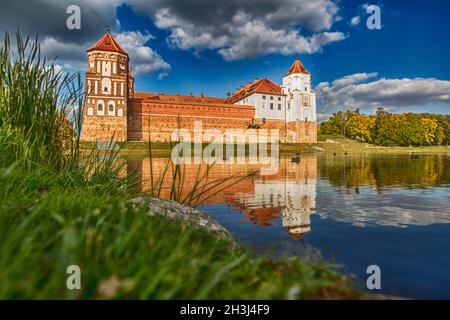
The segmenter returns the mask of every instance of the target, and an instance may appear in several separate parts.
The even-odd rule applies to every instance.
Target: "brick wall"
[[[287,123],[283,121],[273,120],[252,120],[254,117],[254,108],[247,106],[223,105],[212,106],[212,105],[173,104],[150,102],[134,99],[129,103],[128,114],[128,140],[133,141],[149,141],[150,137],[152,141],[159,142],[167,142],[171,141],[172,133],[179,128],[187,129],[193,134],[194,124],[195,121],[202,121],[202,129],[217,129],[224,133],[228,129],[241,129],[245,130],[252,124],[256,125],[256,128],[267,129],[278,129],[280,133],[280,138],[282,142],[290,140],[286,130],[296,132],[296,142],[301,143],[315,143],[317,140],[317,124],[309,122],[298,121]]]
[[[117,141],[127,141],[127,122],[126,117],[102,116],[84,116],[82,140],[87,141],[109,141],[113,138]]]
[[[124,117],[96,116],[85,116],[82,139],[88,141],[108,141],[113,137],[119,141],[147,141],[151,140],[155,142],[171,142],[172,133],[179,128],[187,129],[193,134],[195,121],[201,121],[202,129],[217,129],[224,133],[229,129],[246,129],[253,124],[255,128],[271,130],[278,128],[281,142],[294,142],[289,133],[296,132],[296,143],[315,143],[317,139],[317,123],[297,121],[287,123],[279,120],[253,120],[255,113],[254,107],[219,104],[213,105],[149,102],[142,99],[131,99],[128,104],[128,109]]]
[[[202,126],[203,130],[211,128],[225,132],[227,129],[234,128],[246,129],[252,122],[254,115],[254,107],[239,107],[231,105],[213,105],[191,104],[174,104],[143,102],[139,100],[132,100],[129,105],[128,114],[128,140],[135,141],[148,141],[151,133],[151,141],[167,142],[171,140],[172,133],[179,128],[188,129],[192,134],[194,127],[194,121],[202,121]]]

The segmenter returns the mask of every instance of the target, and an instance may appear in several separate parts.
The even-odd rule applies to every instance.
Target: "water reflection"
[[[209,180],[223,179],[235,175],[244,175],[250,172],[259,172],[254,176],[250,177],[222,191],[210,190],[204,196],[209,199],[203,205],[226,204],[231,206],[241,214],[241,221],[248,221],[259,227],[274,227],[273,221],[281,219],[283,227],[293,239],[298,240],[302,238],[304,234],[311,230],[310,216],[315,210],[315,203],[317,183],[317,155],[302,155],[300,163],[293,163],[289,157],[280,158],[278,165],[279,169],[275,174],[267,175],[267,171],[263,171],[265,166],[254,164],[215,164],[209,172]],[[138,175],[140,182],[140,191],[144,193],[150,191],[150,159],[145,157],[142,161],[130,161],[129,168],[134,172],[139,171]],[[184,168],[185,180],[182,189],[183,198],[192,190],[199,170],[199,164],[186,164]],[[168,159],[154,158],[152,171],[156,177],[162,174]],[[170,181],[166,181],[162,194],[162,198],[168,198],[170,191]],[[206,165],[202,164],[200,169],[203,173],[206,169]]]
[[[401,156],[385,155],[331,156],[319,156],[312,154],[303,154],[299,163],[293,163],[289,157],[281,157],[278,164],[279,169],[276,173],[269,175],[263,170],[264,166],[257,164],[217,164],[210,169],[208,181],[222,179],[235,175],[244,175],[250,172],[259,172],[254,176],[250,177],[224,190],[212,189],[205,193],[206,205],[227,204],[240,214],[240,221],[248,222],[260,227],[275,227],[278,220],[292,239],[298,240],[311,230],[310,215],[315,214],[322,218],[328,218],[362,227],[370,225],[385,225],[403,227],[410,225],[425,225],[437,223],[450,223],[449,202],[450,163],[448,155],[424,155],[412,160],[408,155]],[[144,193],[150,191],[150,158],[128,162],[130,171],[139,173],[139,191]],[[185,177],[180,193],[185,197],[193,189],[199,169],[199,164],[186,164],[183,169]],[[165,169],[168,159],[162,158],[153,158],[153,173],[157,178]],[[161,197],[169,198],[171,181],[167,177]],[[316,200],[318,192],[320,196],[320,210],[316,210]],[[207,166],[202,163],[200,170],[204,172]]]
[[[442,223],[450,223],[450,193],[448,188],[450,181],[450,163],[448,155],[423,155],[416,159],[412,159],[407,155],[400,156],[388,155],[364,155],[351,157],[321,157],[319,165],[319,173],[322,179],[321,196],[320,201],[322,205],[318,213],[320,217],[350,223],[356,226],[380,225],[400,227],[426,225]]]
[[[225,190],[210,190],[209,198],[201,208],[217,219],[222,224],[244,245],[249,245],[257,253],[270,254],[275,257],[303,256],[308,260],[330,259],[345,266],[344,270],[365,279],[367,266],[375,263],[381,267],[383,274],[382,292],[406,297],[425,298],[450,298],[450,287],[441,284],[450,282],[450,252],[450,158],[447,154],[435,155],[420,155],[418,159],[412,159],[407,155],[361,155],[355,156],[306,154],[301,156],[301,163],[292,163],[290,157],[280,159],[277,173],[269,175],[261,174],[262,166],[249,164],[217,165],[211,169],[211,180],[255,171],[259,173]],[[147,192],[150,188],[150,159],[129,162],[129,170],[139,172],[140,192]],[[182,192],[188,193],[192,188],[199,166],[194,164],[185,166],[185,181]],[[162,171],[168,159],[154,159],[155,176]],[[168,196],[166,191],[161,196]]]

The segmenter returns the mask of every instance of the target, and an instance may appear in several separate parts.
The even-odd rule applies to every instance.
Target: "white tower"
[[[311,76],[299,59],[296,59],[282,80],[282,86],[283,93],[287,95],[286,102],[286,110],[287,108],[286,117],[288,122],[292,121],[317,122],[316,109],[316,94],[311,88]]]

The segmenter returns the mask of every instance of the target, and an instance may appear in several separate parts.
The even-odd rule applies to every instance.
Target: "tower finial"
[[[107,33],[110,33],[111,29],[110,31],[110,26],[108,25],[106,25],[106,29]]]

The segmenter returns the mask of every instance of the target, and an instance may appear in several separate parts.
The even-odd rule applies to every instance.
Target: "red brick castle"
[[[224,98],[200,96],[156,93],[146,93],[134,92],[134,79],[131,73],[129,55],[120,46],[110,33],[108,33],[88,50],[88,69],[86,73],[86,90],[82,139],[86,141],[109,141],[113,136],[116,141],[151,141],[167,142],[171,140],[172,132],[179,128],[194,129],[194,121],[202,121],[203,129],[213,128],[224,131],[231,128],[238,129],[256,128],[267,129],[279,129],[281,142],[314,143],[317,139],[316,96],[311,87],[311,75],[297,58],[283,79],[280,86],[266,78],[249,82]]]

